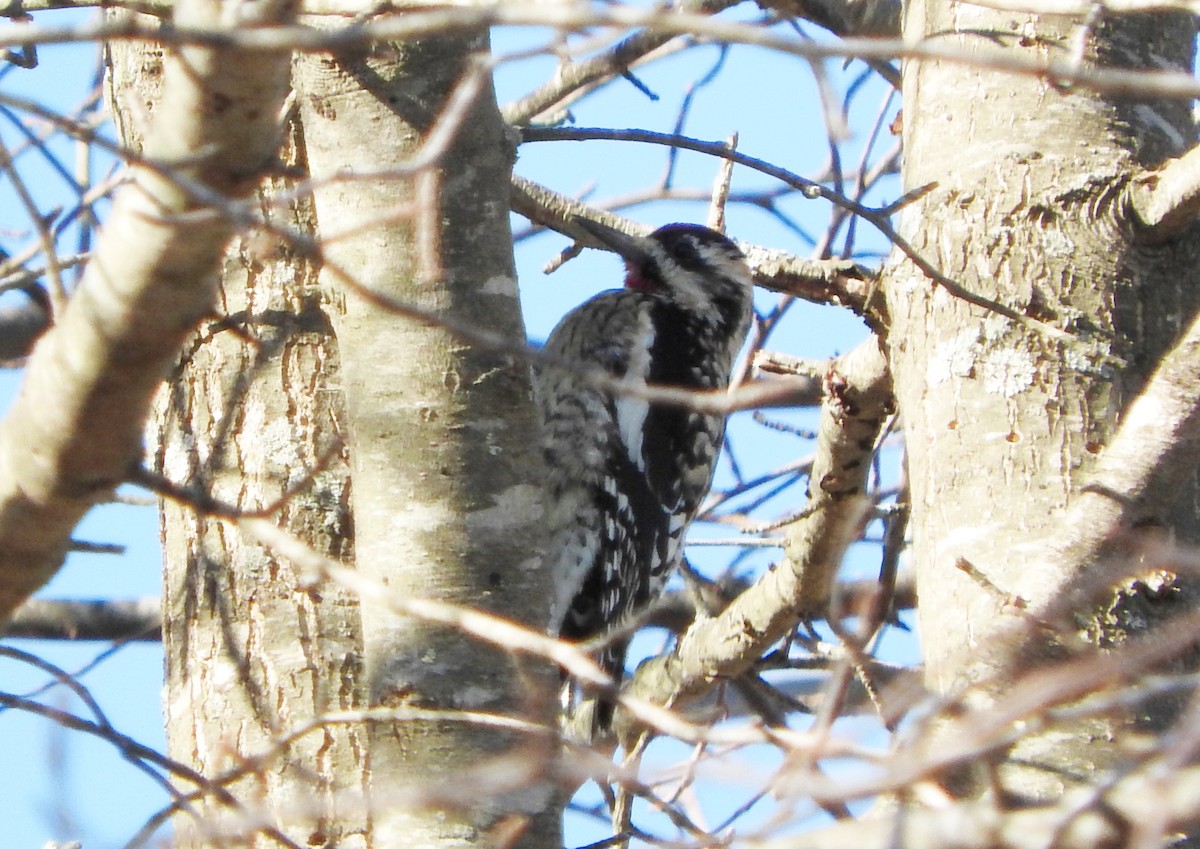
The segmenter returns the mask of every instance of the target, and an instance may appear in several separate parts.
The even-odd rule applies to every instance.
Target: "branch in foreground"
[[[357,593],[361,600],[385,605],[395,614],[444,625],[504,650],[550,660],[580,681],[602,692],[611,693],[623,707],[645,724],[662,732],[690,742],[723,738],[763,741],[766,735],[753,731],[747,734],[709,729],[689,723],[670,711],[651,703],[614,692],[612,679],[584,652],[576,646],[522,626],[509,620],[479,610],[434,599],[399,595],[383,584],[323,556],[267,520],[249,519],[237,523],[239,527],[252,538],[293,562],[300,570],[319,580],[331,580]]]
[[[629,36],[602,54],[577,62],[564,63],[559,66],[553,80],[515,102],[505,106],[502,110],[503,119],[510,124],[526,124],[566,101],[585,88],[602,80],[627,72],[635,62],[670,41],[676,35],[650,30],[643,30]],[[677,7],[680,11],[698,14],[713,14],[738,4],[742,0],[682,0]]]
[[[34,599],[28,600],[18,608],[0,631],[0,635],[7,638],[74,640],[135,641],[158,642],[161,638],[161,605],[157,597],[132,600],[74,600]]]
[[[108,641],[141,641],[156,642],[161,639],[161,604],[158,598],[94,600],[42,599],[29,599],[15,611],[0,632],[0,636],[10,639],[93,640]],[[646,621],[648,625],[666,628],[677,633],[686,630],[696,618],[692,596],[685,592],[672,592],[656,605]],[[838,595],[846,609],[859,609],[878,589],[876,581],[855,581],[838,587]],[[897,585],[894,606],[896,610],[911,609],[915,604],[915,588],[908,574]]]
[[[978,690],[967,690],[958,697],[926,704],[918,711],[901,744],[873,771],[834,779],[797,761],[787,779],[815,799],[845,801],[904,793],[924,782],[938,780],[965,764],[973,764],[1008,750],[1023,738],[1053,729],[1058,720],[1069,720],[1084,715],[1111,715],[1154,697],[1153,689],[1142,694],[1128,683],[1193,649],[1200,627],[1200,610],[1181,613],[1167,630],[1130,640],[1118,652],[1088,651],[1066,661],[1044,667],[1005,684],[997,699],[982,701],[971,699]],[[883,710],[893,718],[912,708],[925,692],[892,691],[884,695]],[[1130,762],[1143,763],[1156,754],[1131,749],[1125,769]],[[937,735],[930,734],[930,726],[937,726]],[[1172,750],[1160,749],[1158,754],[1170,754]]]
[[[1180,235],[1192,225],[1200,211],[1200,147],[1193,147],[1189,152],[1165,163],[1157,170],[1140,175],[1128,189],[1128,202],[1133,215],[1142,225],[1137,234],[1138,242],[1157,244]]]
[[[311,52],[335,51],[379,41],[400,41],[496,26],[545,26],[575,31],[593,26],[646,28],[656,32],[700,36],[715,40],[757,46],[809,60],[840,59],[933,61],[1053,79],[1057,84],[1079,86],[1098,92],[1143,98],[1168,97],[1193,99],[1200,95],[1200,82],[1188,71],[1147,71],[1103,68],[1001,49],[971,50],[929,39],[914,43],[899,39],[805,39],[782,34],[778,29],[702,15],[628,6],[595,7],[584,4],[532,3],[491,3],[474,6],[441,6],[427,10],[407,9],[334,30],[304,26],[207,25],[199,22],[176,23],[171,32],[173,43],[266,51],[295,49]],[[60,26],[0,26],[0,41],[10,45],[93,42],[116,38],[162,38],[163,32],[136,21],[106,18],[95,24]],[[328,0],[310,3],[318,8]]]
[[[863,442],[873,451],[875,438],[863,439],[864,429],[880,433],[892,409],[891,380],[878,339],[872,338],[839,360],[838,371],[827,380],[838,384],[822,415],[824,423],[818,441],[819,460],[814,469],[809,507],[790,531],[791,544],[788,559],[771,570],[716,617],[697,621],[678,641],[673,651],[640,665],[625,691],[639,699],[669,705],[696,695],[716,678],[735,678],[745,673],[770,646],[785,636],[801,618],[824,611],[833,574],[850,542],[857,536],[863,516],[863,489],[870,464],[862,461]],[[631,716],[619,712],[615,726],[623,739],[632,728]],[[857,465],[848,458],[859,457]]]
[[[196,208],[188,194],[159,174],[137,165],[117,196],[111,216],[86,273],[58,324],[42,338],[31,358],[20,393],[0,427],[0,618],[4,617],[54,574],[66,555],[71,530],[84,514],[122,481],[138,453],[151,400],[187,334],[213,303],[217,265],[232,231],[232,223],[220,217],[190,220],[180,215]],[[233,49],[188,48],[167,54],[164,71],[164,95],[145,145],[146,156],[184,164],[179,171],[190,180],[225,195],[243,196],[255,188],[258,173],[273,161],[279,136],[278,117],[288,85],[290,53],[248,53]],[[287,2],[219,4],[210,0],[182,0],[174,18],[179,25],[220,26],[289,23],[296,7]]]
[[[1118,430],[1096,462],[1090,479],[1067,509],[1050,544],[1049,560],[1057,564],[1031,600],[1030,613],[1037,620],[1053,621],[1060,615],[1087,608],[1088,598],[1104,583],[1095,580],[1095,568],[1123,532],[1157,522],[1183,490],[1183,482],[1196,471],[1196,459],[1200,454],[1200,380],[1200,316],[1195,317],[1174,347],[1165,355],[1139,395],[1129,407]]]
[[[796,295],[812,302],[845,306],[861,314],[873,287],[873,274],[849,260],[812,260],[738,241],[738,245],[746,255],[756,285],[769,290]],[[601,247],[587,232],[569,223],[574,216],[593,219],[627,233],[635,233],[635,227],[625,219],[606,213],[597,213],[592,207],[514,174],[513,180],[512,209],[535,223],[566,233],[586,244]],[[881,297],[872,307],[877,308],[883,304]]]
[[[957,803],[940,810],[901,808],[890,815],[846,821],[798,836],[756,843],[762,849],[950,849],[954,847],[985,846],[995,849],[1093,849],[1100,846],[1127,846],[1130,824],[1150,822],[1170,830],[1194,828],[1200,821],[1200,767],[1191,767],[1167,776],[1149,770],[1124,777],[1098,800],[1092,787],[1071,791],[1054,805],[1006,811],[993,800]]]

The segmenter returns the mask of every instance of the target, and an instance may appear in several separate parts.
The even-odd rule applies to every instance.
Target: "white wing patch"
[[[638,470],[645,473],[646,465],[643,453],[644,426],[649,412],[650,404],[648,400],[628,395],[616,395],[614,401],[617,428],[620,438],[631,461]],[[656,332],[648,309],[639,310],[637,324],[633,335],[625,378],[632,381],[645,381],[649,374],[651,362],[651,350]]]

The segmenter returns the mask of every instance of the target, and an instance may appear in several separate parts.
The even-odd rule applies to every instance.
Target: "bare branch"
[[[1200,147],[1194,147],[1184,155],[1169,161],[1155,171],[1139,176],[1128,189],[1128,202],[1133,214],[1142,226],[1137,235],[1139,241],[1152,244],[1163,242],[1181,234],[1191,226],[1200,212]]]
[[[287,49],[315,52],[355,46],[374,41],[406,40],[490,26],[545,25],[572,31],[591,26],[643,27],[660,33],[697,35],[728,42],[754,45],[807,59],[840,59],[933,61],[1050,79],[1061,85],[1076,85],[1103,93],[1152,98],[1156,97],[1193,98],[1200,96],[1200,82],[1188,73],[1167,71],[1135,71],[1088,67],[1005,50],[966,50],[938,41],[907,42],[899,39],[848,39],[825,41],[797,39],[759,25],[716,19],[710,16],[625,6],[598,8],[571,5],[513,4],[437,8],[375,18],[366,25],[326,30],[303,26],[224,27],[190,23],[172,27],[172,43],[271,51]],[[107,19],[100,23],[77,26],[0,26],[0,41],[16,46],[52,43],[76,43],[119,38],[161,39],[162,31],[133,20]]]
[[[161,637],[161,607],[157,597],[127,601],[115,600],[81,601],[42,599],[29,599],[18,608],[4,626],[3,635],[8,638],[126,641],[159,641]]]
[[[1117,782],[1104,796],[1102,805],[1091,804],[1091,788],[1071,791],[1055,804],[1016,810],[1006,810],[991,799],[977,802],[959,802],[935,811],[906,805],[887,815],[842,822],[798,836],[768,840],[753,844],[760,849],[947,849],[969,846],[986,846],[995,849],[1093,849],[1098,846],[1125,846],[1129,824],[1161,818],[1173,831],[1194,827],[1200,820],[1200,767],[1191,767],[1171,774],[1169,781],[1151,771],[1135,773]]]
[[[872,429],[878,434],[891,410],[890,378],[878,340],[873,338],[840,360],[839,371],[826,380],[837,384],[824,416],[830,423],[821,430],[821,473],[814,472],[809,508],[790,533],[792,541],[788,561],[767,573],[715,618],[699,620],[681,637],[673,651],[642,664],[626,690],[641,699],[669,705],[695,694],[717,678],[734,678],[744,673],[770,646],[782,638],[801,617],[823,611],[829,595],[830,579],[848,545],[860,530],[864,482],[870,464],[862,462],[863,429]],[[617,726],[623,738],[630,728],[629,717],[621,717]],[[857,469],[848,459],[851,454],[859,460]]]
[[[798,576],[799,584],[794,606],[801,611],[826,609],[834,576],[850,532],[857,535],[861,518],[863,497],[876,444],[895,408],[886,358],[877,338],[870,338],[853,351],[838,359],[825,377],[825,394],[818,431],[816,457],[810,475],[809,498],[804,517],[788,529],[785,553],[787,568]]]
[[[0,634],[9,639],[30,639],[158,642],[161,638],[161,604],[159,599],[147,597],[133,600],[107,600],[29,599],[13,613]],[[689,593],[674,592],[664,597],[649,613],[647,624],[683,633],[695,620],[695,608]],[[876,581],[855,581],[838,587],[837,593],[845,607],[858,608],[879,591]],[[909,573],[897,585],[894,600],[895,609],[911,609],[915,604],[915,589]]]
[[[902,791],[920,782],[945,775],[952,767],[975,761],[1013,745],[1016,741],[1050,724],[1052,711],[1124,686],[1155,667],[1190,650],[1200,629],[1200,611],[1190,610],[1172,620],[1170,631],[1129,640],[1120,650],[1109,652],[1089,650],[1077,657],[1029,673],[1009,684],[994,701],[972,706],[971,692],[940,705],[941,711],[924,715],[923,722],[939,724],[936,742],[929,747],[928,727],[913,730],[911,745],[894,752],[884,771],[859,779],[829,780],[814,771],[797,769],[790,778],[816,797],[843,801]],[[897,712],[912,705],[912,698],[904,694],[894,694],[889,710]],[[1111,704],[1102,703],[1095,708],[1097,713],[1111,713]],[[1133,702],[1144,699],[1149,693],[1133,690]]]
[[[1053,619],[1052,611],[1067,612],[1084,608],[1086,597],[1096,590],[1096,582],[1079,580],[1085,571],[1093,568],[1124,532],[1155,522],[1181,493],[1183,480],[1194,474],[1200,451],[1200,370],[1200,317],[1194,318],[1174,347],[1165,355],[1139,395],[1130,406],[1119,429],[1096,462],[1088,483],[1071,503],[1050,543],[1051,558],[1058,566],[1037,587],[1038,595],[1031,600],[1030,614],[1040,619]]]
[[[250,519],[239,522],[238,526],[252,538],[271,548],[310,574],[315,581],[331,580],[355,592],[361,599],[384,605],[397,615],[445,625],[503,650],[547,659],[557,664],[578,680],[599,691],[611,693],[623,708],[641,723],[682,740],[694,742],[702,741],[753,742],[768,739],[756,730],[714,729],[692,724],[659,705],[626,693],[614,693],[614,683],[604,671],[578,647],[519,625],[507,619],[465,606],[431,599],[402,595],[352,569],[322,556],[297,539],[266,520]]]
[[[565,63],[560,65],[552,81],[502,109],[504,120],[511,124],[520,125],[526,124],[560,105],[573,95],[601,81],[626,72],[638,61],[664,45],[676,35],[648,30],[644,30],[628,37],[606,52],[582,62]],[[739,4],[742,0],[684,0],[677,6],[681,10],[697,14],[713,14]]]
[[[813,303],[843,306],[862,316],[874,328],[881,331],[886,328],[886,320],[882,313],[883,301],[881,297],[871,297],[875,287],[875,275],[852,260],[832,259],[821,260],[798,257],[783,251],[739,243],[755,276],[756,284],[770,290],[797,296]]]
[[[1088,0],[971,0],[968,4],[1003,11],[1011,11],[1045,15],[1086,15],[1096,6]],[[1194,15],[1200,13],[1200,6],[1193,0],[1104,0],[1102,7],[1106,12],[1119,13],[1139,13],[1173,11],[1183,11]]]
[[[738,242],[746,256],[757,285],[770,290],[797,295],[813,302],[845,306],[859,312],[865,308],[872,286],[873,275],[850,260],[815,260],[800,258],[786,252]],[[580,242],[591,245],[595,242],[582,228],[572,227],[569,222],[574,216],[593,218],[625,232],[637,232],[637,226],[618,216],[606,213],[598,215],[592,207],[518,176],[513,176],[512,209],[535,222],[569,234]],[[878,298],[871,308],[882,307],[882,298]]]
[[[242,808],[241,803],[227,790],[186,765],[174,760],[118,731],[106,723],[86,720],[67,712],[46,706],[21,697],[0,692],[0,707],[25,711],[45,717],[65,728],[85,733],[112,744],[126,760],[137,763],[144,769],[150,766],[158,767],[178,780],[186,781],[204,789],[224,804],[234,808]],[[260,825],[258,829],[287,849],[302,849],[289,839],[279,829],[269,825]]]
[[[892,227],[889,218],[894,209],[871,209],[818,183],[756,158],[728,149],[723,143],[702,141],[678,135],[670,135],[639,130],[615,130],[600,128],[528,128],[521,132],[522,141],[577,140],[627,140],[684,148],[728,159],[771,176],[799,189],[809,198],[823,198],[836,206],[869,222],[934,283],[958,299],[1002,316],[1032,331],[1051,339],[1077,344],[1091,348],[1090,344],[1057,327],[1022,313],[1006,304],[977,294],[945,274],[924,257]],[[874,290],[870,290],[860,311],[864,314],[882,312],[882,306],[874,302]],[[915,199],[925,192],[923,187],[908,195]],[[876,330],[886,327],[886,321],[876,321]]]
[[[708,213],[707,226],[721,233],[726,232],[726,206],[729,198],[734,164],[732,160],[724,159],[721,164],[715,181]],[[738,139],[738,133],[733,133],[727,141],[727,145],[730,150],[736,150]]]

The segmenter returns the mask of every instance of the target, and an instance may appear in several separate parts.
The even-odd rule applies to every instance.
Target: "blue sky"
[[[43,719],[13,711],[0,712],[0,737],[6,752],[6,768],[0,771],[0,821],[5,822],[5,847],[40,847],[49,838],[81,838],[88,849],[120,846],[164,800],[161,790],[122,760],[109,744],[62,731]],[[826,131],[808,63],[749,47],[733,47],[724,59],[720,75],[698,91],[685,134],[715,141],[738,132],[741,150],[808,176],[822,167],[828,156]],[[42,594],[70,598],[127,598],[158,594],[160,566],[156,517],[151,507],[120,505],[96,509],[78,530],[77,539],[129,546],[126,556],[74,555]],[[520,149],[516,171],[568,195],[582,192],[599,201],[647,188],[662,175],[667,151],[658,146],[595,142],[527,144]],[[710,45],[637,71],[640,81],[661,96],[656,103],[620,80],[571,109],[577,125],[672,131],[686,86],[708,75],[720,58],[720,49]],[[563,313],[598,290],[620,285],[622,271],[617,258],[589,250],[550,277],[540,268],[567,244],[558,234],[540,234],[521,241],[517,247],[518,268],[530,337],[540,341]],[[153,645],[133,645],[120,649],[83,678],[114,726],[144,743],[161,749],[161,651]],[[1,92],[34,96],[61,109],[80,101],[94,71],[94,47],[43,48],[38,70],[11,69],[0,80]],[[861,322],[844,310],[799,304],[772,346],[807,357],[827,357],[849,349],[867,334]],[[747,446],[737,457],[749,474],[774,468],[810,450],[802,440],[762,428],[740,413],[730,425]],[[728,232],[736,238],[808,255],[812,246],[761,210],[730,207]],[[501,103],[527,91],[553,73],[553,62],[545,57],[501,64],[496,77]],[[108,646],[20,641],[12,644],[73,672],[90,664]],[[6,181],[0,184],[0,244],[14,254],[31,241],[30,231]],[[844,154],[850,167],[885,94],[879,83],[857,101]],[[626,214],[652,226],[676,220],[705,220],[703,205],[671,201],[638,206]],[[19,162],[43,211],[63,202],[62,183],[28,154]],[[47,676],[22,663],[0,658],[2,690],[23,695],[44,684]],[[677,167],[677,185],[709,189],[717,167],[709,157],[684,152]],[[546,32],[531,29],[496,32],[495,51],[503,55],[546,40]],[[829,212],[823,201],[791,200],[785,206],[818,234]],[[734,191],[774,187],[768,177],[736,169]],[[728,561],[729,550],[706,549],[693,555],[700,567],[716,569]],[[574,818],[568,843],[599,839],[605,833]],[[46,703],[79,712],[83,707],[60,689],[44,697]],[[19,375],[0,372],[0,405],[10,400]],[[882,240],[860,226],[859,244],[881,250]],[[809,413],[779,413],[772,416],[811,426]],[[10,146],[20,143],[9,125],[0,122],[0,134]],[[61,138],[56,149],[71,162],[75,149]],[[778,296],[760,293],[758,307],[769,310]],[[870,570],[874,560],[864,555],[855,568]],[[514,230],[526,229],[526,221],[514,216]],[[58,22],[65,16],[39,16],[37,21]]]

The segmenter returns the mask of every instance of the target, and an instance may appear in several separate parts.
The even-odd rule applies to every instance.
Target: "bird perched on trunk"
[[[535,388],[543,425],[543,449],[547,464],[555,598],[554,613],[561,637],[578,642],[625,623],[657,597],[682,556],[682,539],[710,486],[724,432],[725,416],[654,401],[644,384],[704,391],[727,388],[732,365],[751,325],[752,279],[743,254],[727,237],[700,225],[670,224],[641,239],[580,218],[575,223],[625,260],[627,272],[624,289],[601,293],[570,312],[552,332],[545,346],[548,361],[537,369]],[[612,640],[599,655],[600,664],[619,680],[629,635]],[[632,392],[595,380],[597,375],[630,383]]]

